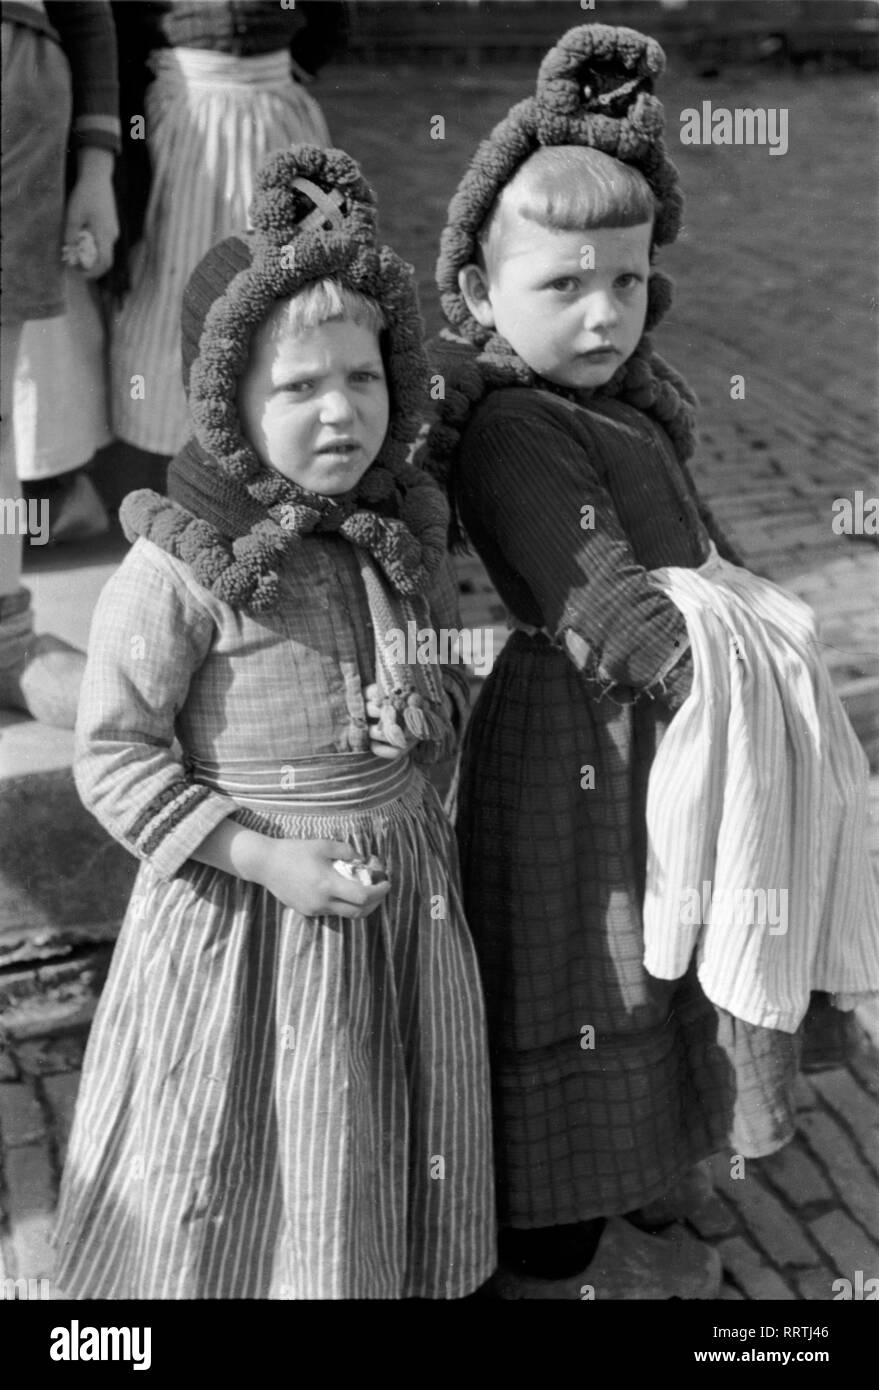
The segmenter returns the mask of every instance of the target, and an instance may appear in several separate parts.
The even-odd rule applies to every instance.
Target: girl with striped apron
[[[134,544],[95,610],[78,730],[76,774],[80,794],[102,823],[143,861],[92,1031],[64,1176],[57,1227],[58,1286],[72,1298],[456,1298],[472,1293],[494,1269],[494,1212],[485,1021],[476,958],[462,910],[454,836],[436,793],[417,765],[450,756],[466,703],[466,680],[454,666],[412,667],[391,657],[394,633],[460,625],[444,541],[449,511],[435,482],[406,460],[428,381],[411,269],[375,242],[374,197],[348,156],[304,146],[269,159],[252,210],[258,234],[220,242],[193,273],[183,306],[183,353],[196,436],[171,465],[168,498],[146,490],[126,499],[121,520]],[[245,401],[275,338],[253,334],[275,310],[287,315],[299,306],[335,365],[303,394],[283,390],[285,418],[316,418],[320,439],[346,408],[346,434],[367,440],[363,395],[388,402],[374,446],[363,444],[358,481],[343,491],[310,492],[294,478],[311,451],[256,454]],[[380,860],[389,887],[350,883],[331,860]],[[351,343],[379,345],[375,315],[380,314],[385,378],[348,361]],[[308,891],[292,877],[317,863]],[[297,351],[298,327],[282,339],[285,352]],[[266,387],[256,422],[279,393]]]

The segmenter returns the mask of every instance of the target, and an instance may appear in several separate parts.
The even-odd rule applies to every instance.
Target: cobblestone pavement
[[[816,608],[826,653],[840,686],[852,692],[869,724],[879,706],[879,549],[875,538],[836,535],[830,525],[835,497],[876,494],[875,291],[864,271],[875,230],[875,196],[851,197],[852,177],[869,178],[842,157],[853,131],[870,127],[872,95],[867,74],[801,81],[781,75],[768,86],[721,80],[709,90],[686,78],[667,113],[710,96],[716,105],[790,105],[792,145],[785,159],[770,159],[766,150],[675,149],[689,199],[686,236],[662,260],[681,281],[675,310],[662,335],[663,350],[690,378],[703,400],[703,444],[695,467],[702,486],[752,567],[793,588]],[[849,1065],[800,1078],[799,1132],[794,1142],[769,1160],[749,1161],[740,1177],[727,1154],[714,1159],[715,1194],[693,1223],[720,1250],[726,1272],[724,1299],[829,1300],[835,1280],[879,1277],[879,1055],[864,1034],[861,1050]],[[344,71],[322,95],[335,140],[362,160],[379,189],[385,235],[420,266],[429,322],[436,323],[429,276],[438,219],[472,143],[522,90],[521,79],[444,75],[445,98],[434,75],[398,79],[393,104],[380,74]],[[48,1234],[76,1091],[84,1032],[14,1042],[0,1054],[0,1277],[52,1277]],[[495,656],[506,635],[502,610],[478,560],[460,562],[463,625],[494,627]],[[415,167],[404,199],[390,171],[408,157],[414,130],[427,129],[429,113],[446,111],[450,145]],[[879,778],[873,777],[872,843],[879,866]],[[745,376],[745,399],[730,397],[730,378]],[[878,1038],[875,1013],[865,1020]]]
[[[716,1192],[691,1219],[693,1227],[719,1249],[725,1269],[724,1300],[829,1300],[835,1297],[834,1281],[847,1278],[855,1288],[858,1270],[864,1280],[879,1276],[879,1144],[879,1057],[866,1042],[849,1066],[799,1078],[799,1134],[791,1144],[769,1159],[738,1164],[727,1154],[711,1161]],[[51,1223],[78,1086],[85,1029],[11,1044],[0,1053],[0,1295],[4,1278],[52,1279]]]

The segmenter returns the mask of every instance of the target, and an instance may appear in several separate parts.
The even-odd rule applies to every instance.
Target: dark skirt
[[[694,1163],[723,1147],[737,1133],[747,1157],[772,1151],[790,1138],[798,1039],[742,1024],[712,1006],[691,970],[682,981],[660,981],[644,971],[641,909],[646,861],[645,804],[650,765],[671,715],[658,701],[618,704],[587,684],[564,653],[543,637],[517,632],[510,638],[473,711],[462,754],[457,823],[467,917],[477,947],[486,999],[492,1066],[499,1219],[523,1227],[559,1224],[630,1211],[660,1196]]]

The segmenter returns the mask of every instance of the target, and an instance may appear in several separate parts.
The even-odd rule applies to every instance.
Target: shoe
[[[802,1026],[802,1049],[800,1063],[801,1070],[808,1074],[848,1066],[862,1048],[861,1033],[854,1013],[841,1011],[832,1006],[829,994],[815,991],[811,994],[810,1001]]]
[[[83,471],[76,471],[50,502],[50,539],[54,542],[80,541],[93,538],[106,533],[109,528],[108,514],[90,478]]]
[[[52,635],[44,634],[29,639],[25,658],[15,665],[0,669],[0,707],[19,709],[31,715],[34,720],[53,727],[71,729],[75,726],[80,690],[86,659],[84,653]]]
[[[622,1217],[608,1219],[594,1257],[580,1274],[561,1280],[548,1280],[520,1275],[502,1265],[490,1280],[492,1296],[503,1300],[530,1299],[624,1300],[713,1299],[719,1296],[723,1275],[721,1261],[717,1251],[696,1238],[682,1226],[676,1224],[660,1234],[648,1234],[638,1230]]]
[[[712,1178],[707,1163],[699,1163],[693,1167],[663,1196],[626,1215],[626,1219],[638,1228],[650,1232],[658,1231],[695,1214],[711,1199],[714,1190]]]

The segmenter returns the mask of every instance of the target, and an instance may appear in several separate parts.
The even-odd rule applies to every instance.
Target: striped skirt
[[[384,860],[392,890],[369,919],[305,918],[259,887],[191,861],[169,882],[142,865],[90,1036],[63,1181],[56,1232],[58,1287],[72,1298],[456,1298],[477,1289],[494,1268],[494,1205],[485,1024],[475,956],[461,907],[454,840],[436,794],[408,759],[389,764],[364,753],[268,768],[195,768],[199,780],[235,791],[237,821],[275,837],[339,839]],[[284,786],[283,771],[295,788],[279,799],[262,788]]]
[[[219,239],[246,228],[256,172],[269,154],[294,143],[330,144],[329,132],[317,102],[292,75],[287,51],[244,58],[206,50],[175,48],[155,52],[150,60],[156,75],[146,94],[146,128],[153,175],[142,240],[131,255],[131,291],[114,325],[111,348],[111,391],[114,431],[119,438],[146,451],[167,455],[177,452],[190,433],[187,408],[181,383],[180,314],[183,290],[196,263]]]

